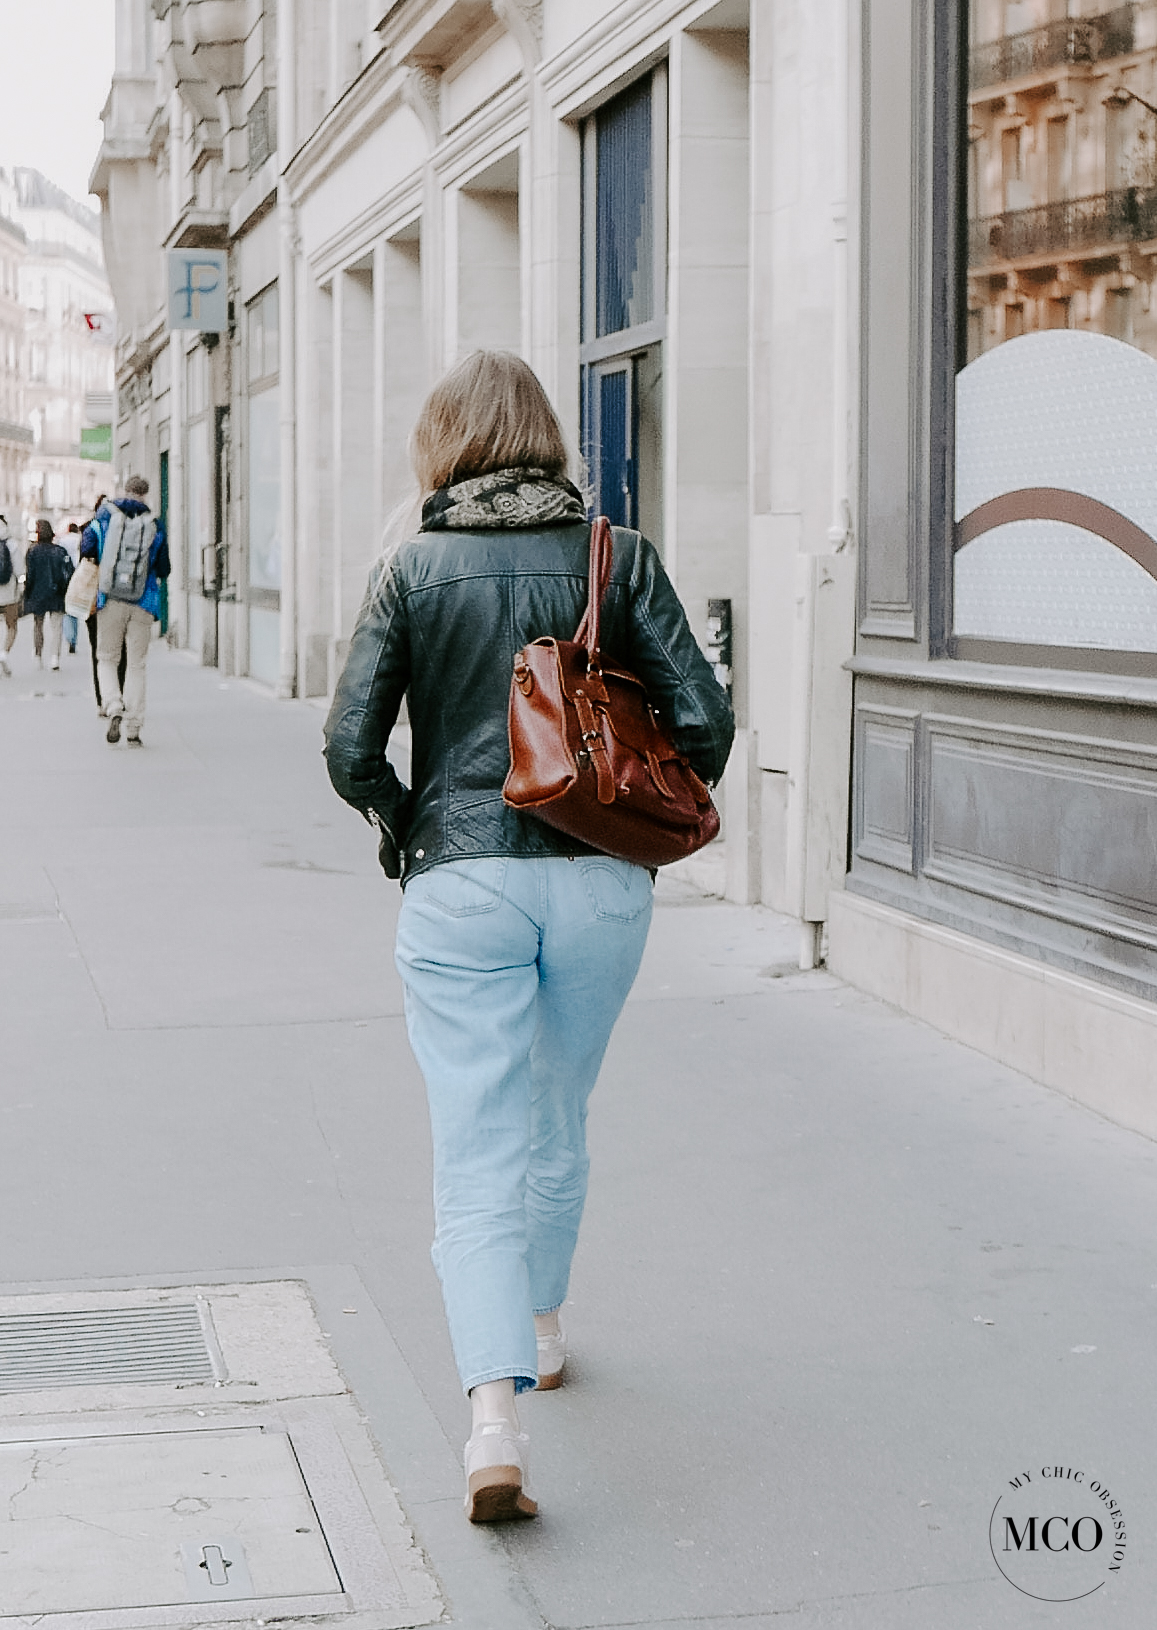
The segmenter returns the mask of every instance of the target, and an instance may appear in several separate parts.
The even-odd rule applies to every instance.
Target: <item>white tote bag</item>
[[[82,560],[71,578],[65,597],[65,613],[84,621],[94,612],[97,597],[99,574],[99,569],[96,561],[87,558]]]

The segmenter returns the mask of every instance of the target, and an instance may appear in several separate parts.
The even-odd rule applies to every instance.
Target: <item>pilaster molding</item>
[[[347,90],[342,97],[287,162],[284,172],[295,203],[300,202],[343,161],[351,147],[361,142],[402,104],[410,105],[423,124],[421,113],[409,103],[407,92],[407,69],[396,66],[385,51],[381,51]]]

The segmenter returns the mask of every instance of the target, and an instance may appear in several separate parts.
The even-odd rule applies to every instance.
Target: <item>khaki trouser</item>
[[[47,646],[50,660],[59,660],[62,642],[63,620],[63,612],[49,612],[33,616],[33,644],[34,656],[41,658],[45,644],[45,624],[47,621]]]
[[[97,613],[97,652],[100,688],[107,716],[124,715],[128,734],[138,735],[144,720],[146,697],[146,665],[155,619],[138,605],[110,599]],[[123,696],[116,671],[123,646],[128,657]]]

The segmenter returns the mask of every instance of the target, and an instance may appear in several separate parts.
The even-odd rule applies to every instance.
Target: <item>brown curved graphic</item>
[[[1024,520],[1049,520],[1067,523],[1099,536],[1129,556],[1151,576],[1157,580],[1157,541],[1122,513],[1095,499],[1071,490],[1036,486],[1003,494],[980,505],[955,525],[954,547],[958,550],[979,536],[999,526]]]

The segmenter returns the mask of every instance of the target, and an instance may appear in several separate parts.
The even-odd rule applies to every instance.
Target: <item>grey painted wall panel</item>
[[[1131,924],[1148,941],[1157,929],[1157,754],[1124,753],[1110,742],[1089,743],[1044,731],[989,732],[969,721],[932,718],[927,721],[927,874],[983,885],[1001,898],[1038,900],[1043,909],[1066,907],[1078,920]]]
[[[857,756],[860,766],[856,823],[856,854],[911,874],[916,870],[913,843],[916,826],[915,797],[915,734],[917,714],[900,710],[858,708],[856,719]]]

